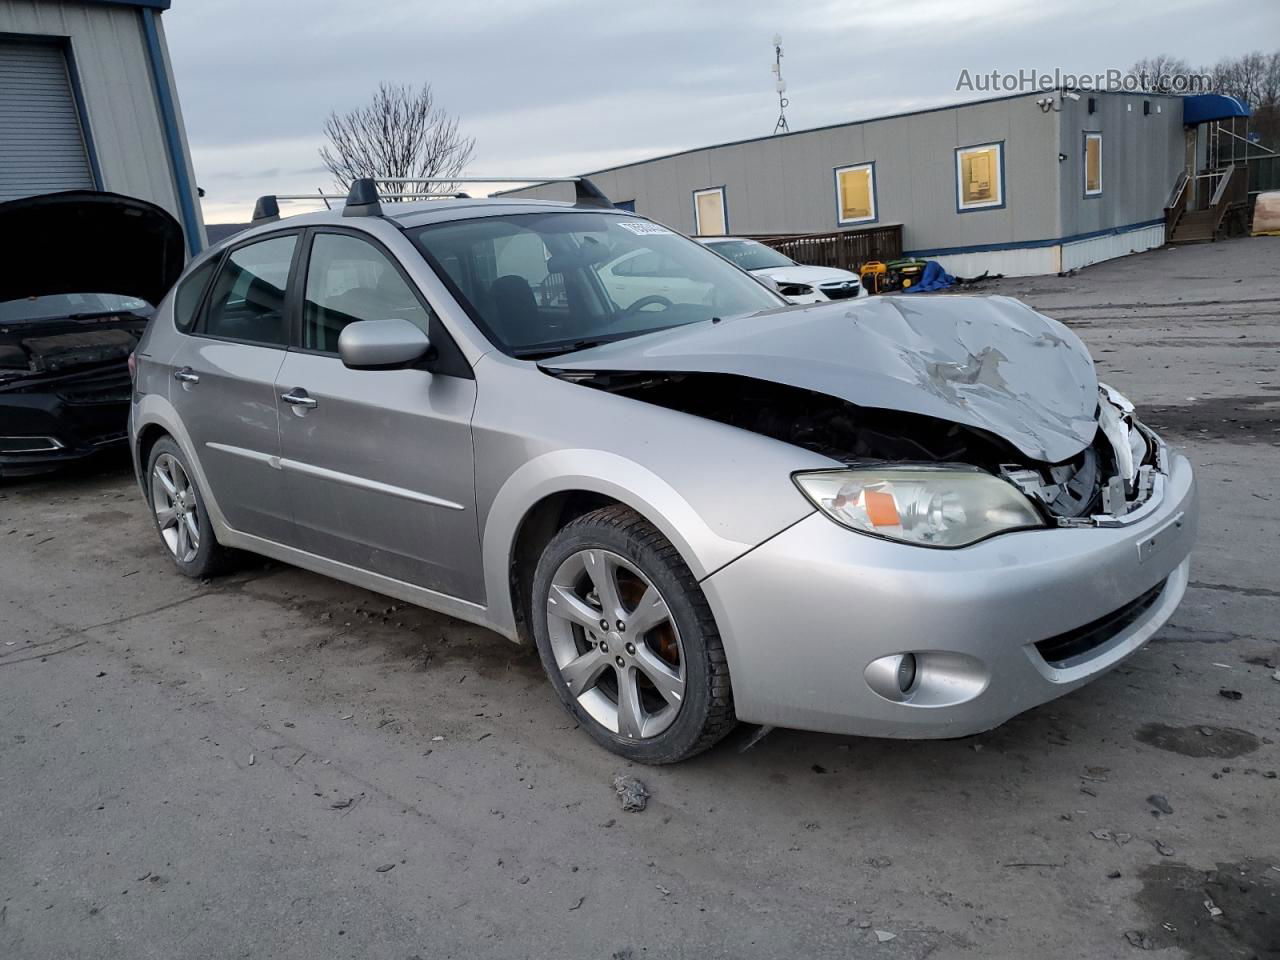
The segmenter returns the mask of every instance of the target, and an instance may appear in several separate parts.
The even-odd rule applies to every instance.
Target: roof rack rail
[[[279,201],[322,200],[328,208],[330,199],[344,201],[343,216],[383,216],[381,200],[438,199],[469,199],[468,193],[430,192],[385,192],[378,189],[379,184],[404,184],[519,183],[534,185],[549,183],[573,183],[575,187],[575,205],[612,208],[613,204],[597,186],[585,177],[571,177],[557,178],[535,177],[528,178],[471,176],[465,177],[379,177],[353,179],[348,194],[327,194],[321,191],[311,194],[265,195],[258,198],[253,212],[252,223],[258,224],[280,220]]]
[[[441,196],[436,194],[398,194],[378,193],[377,184],[411,184],[506,183],[522,183],[532,185],[551,183],[573,183],[575,187],[575,205],[599,207],[611,209],[613,205],[604,193],[586,177],[566,177],[558,178],[536,177],[496,177],[474,176],[434,177],[386,177],[378,176],[353,180],[343,216],[382,216],[380,199],[402,199],[414,196]]]
[[[281,215],[278,201],[323,201],[328,209],[333,209],[328,201],[335,200],[348,202],[351,195],[318,192],[309,194],[277,195],[266,195],[259,197],[256,202],[252,218],[252,223],[257,224],[279,220]],[[390,194],[384,193],[379,195],[382,199],[464,199],[469,195],[463,193],[402,193]]]

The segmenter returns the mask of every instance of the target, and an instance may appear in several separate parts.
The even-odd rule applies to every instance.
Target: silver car
[[[1170,616],[1185,592],[1197,513],[1192,467],[1139,421],[1127,399],[1098,381],[1086,348],[1069,329],[1010,298],[886,297],[797,307],[707,248],[652,221],[615,209],[584,180],[576,203],[455,199],[382,204],[371,181],[356,181],[344,209],[277,220],[274,198],[260,200],[260,224],[193,261],[158,309],[138,348],[130,430],[139,479],[163,544],[185,575],[211,576],[234,549],[252,551],[482,625],[513,640],[535,643],[555,692],[582,727],[604,747],[643,763],[675,762],[714,745],[739,721],[876,737],[941,738],[975,734],[1080,686],[1137,652]],[[614,284],[607,269],[635,252],[662,293]]]

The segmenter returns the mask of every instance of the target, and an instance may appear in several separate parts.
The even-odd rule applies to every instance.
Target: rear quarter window
[[[194,323],[197,312],[205,290],[215,267],[218,258],[214,257],[193,271],[179,283],[176,291],[173,310],[175,327],[181,332],[189,332]]]

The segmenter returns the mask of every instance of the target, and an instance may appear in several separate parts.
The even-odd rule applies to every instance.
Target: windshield
[[[746,271],[777,267],[795,266],[795,262],[772,248],[753,240],[732,240],[705,244],[712,250]]]
[[[146,317],[152,312],[151,306],[144,300],[111,294],[87,293],[50,295],[0,302],[0,323],[12,323],[106,313],[133,313]]]
[[[548,355],[680,325],[777,308],[786,301],[699,244],[652,222],[613,214],[559,211],[478,218],[426,226],[410,236],[490,339],[503,351],[516,356]]]

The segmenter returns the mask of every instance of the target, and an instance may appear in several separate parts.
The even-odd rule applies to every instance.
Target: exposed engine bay
[[[102,316],[84,320],[59,320],[21,323],[0,327],[0,385],[20,380],[40,379],[106,365],[118,365],[122,371],[129,355],[133,351],[145,326],[145,319],[131,314]]]
[[[848,466],[888,462],[897,464],[952,463],[974,466],[1010,481],[1060,526],[1114,523],[1149,499],[1155,487],[1163,445],[1133,417],[1133,406],[1105,385],[1099,389],[1098,429],[1092,443],[1068,460],[1054,464],[1031,461],[1013,445],[987,431],[915,413],[861,406],[822,393],[739,375],[712,373],[647,373],[556,371],[564,379],[743,429],[811,450]]]

